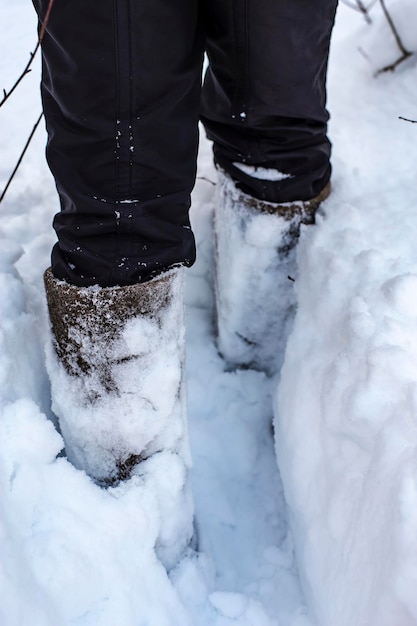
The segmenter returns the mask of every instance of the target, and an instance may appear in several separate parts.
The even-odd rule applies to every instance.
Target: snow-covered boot
[[[44,277],[53,341],[48,357],[48,368],[51,381],[53,410],[57,416],[66,446],[67,457],[75,467],[84,470],[101,485],[110,486],[130,477],[132,473],[150,474],[160,492],[155,496],[160,500],[161,518],[160,551],[165,564],[172,565],[192,537],[193,508],[187,479],[190,461],[185,413],[184,368],[184,344],[185,340],[183,295],[184,283],[183,268],[176,268],[146,283],[120,287],[77,287],[55,278],[49,268]]]
[[[246,194],[237,188],[231,178],[220,170],[218,174],[218,192],[214,218],[215,246],[215,281],[217,316],[218,346],[220,352],[227,362],[233,366],[258,369],[274,375],[282,363],[283,354],[295,307],[295,299],[293,285],[297,273],[296,258],[296,248],[301,224],[313,224],[317,207],[330,193],[330,183],[313,200],[276,204],[260,200]]]

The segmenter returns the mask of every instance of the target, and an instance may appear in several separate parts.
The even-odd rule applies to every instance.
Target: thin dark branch
[[[382,68],[376,72],[375,76],[377,76],[383,73],[388,72],[394,72],[397,67],[402,63],[412,56],[414,54],[411,52],[407,52],[401,56],[394,62]]]
[[[13,171],[0,197],[0,203],[2,202],[11,183],[20,166],[25,154],[38,127],[40,123],[43,116],[43,112],[37,120],[31,132],[23,150]]]
[[[34,59],[39,48],[39,41],[34,50],[30,54],[30,58],[26,66],[23,71],[14,84],[11,89],[7,93],[6,89],[3,89],[3,98],[0,102],[0,107],[4,105],[7,100],[12,94],[26,75],[31,72],[31,66]]]
[[[376,72],[376,77],[382,73],[387,72],[392,72],[402,63],[412,56],[414,53],[406,49],[397,30],[392,18],[387,8],[384,0],[379,0],[384,14],[386,18],[394,37],[398,47],[401,53],[401,55],[397,60],[390,64],[384,67]]]
[[[369,14],[369,11],[375,3],[375,2],[371,3],[367,8],[362,1],[363,0],[356,0],[357,10],[362,13],[367,23],[371,25],[372,21]]]
[[[27,74],[31,72],[31,66],[36,55],[42,42],[43,38],[45,34],[50,15],[54,2],[54,0],[49,0],[48,7],[41,27],[39,32],[38,41],[34,49],[30,54],[30,58],[22,73],[20,75],[10,90],[3,89],[3,97],[0,103],[0,107],[3,106]]]
[[[358,51],[365,60],[369,62],[371,61],[369,56],[362,47],[359,46],[357,49]]]
[[[414,120],[402,117],[403,116],[399,116],[399,119],[407,122],[415,124],[416,122],[417,124],[417,120]]]
[[[412,52],[408,51],[403,44],[394,23],[388,10],[385,3],[385,0],[379,0],[383,11],[386,18],[391,29],[397,44],[401,52],[404,59],[412,55]]]
[[[372,7],[376,4],[377,0],[372,0],[368,6],[365,5],[362,0],[355,0],[355,2],[351,2],[348,0],[342,0],[345,5],[354,10],[363,14],[365,19],[368,24],[372,23],[369,13]]]
[[[216,186],[216,182],[215,182],[204,176],[197,176],[196,179],[199,180],[203,180],[215,186]]]
[[[372,21],[369,15],[368,8],[363,4],[362,0],[356,0],[357,6],[358,6],[358,10],[362,13],[367,23],[371,25]]]
[[[15,90],[23,79],[31,70],[31,65],[40,46],[44,37],[54,2],[54,0],[49,0],[48,5],[44,19],[39,29],[38,40],[33,52],[30,53],[30,58],[24,70],[8,93],[4,88],[3,91],[3,98],[0,103],[0,108]],[[40,123],[44,113],[41,113],[36,122],[27,140],[23,150],[13,171],[7,182],[5,187],[0,197],[0,203],[2,202],[12,181],[14,178],[21,164],[27,150]]]

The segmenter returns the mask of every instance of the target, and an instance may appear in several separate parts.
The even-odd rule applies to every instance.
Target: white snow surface
[[[280,181],[291,177],[291,175],[283,173],[273,168],[266,168],[258,166],[253,166],[238,162],[234,162],[233,165],[248,175],[254,178],[262,180],[275,181]]]
[[[214,333],[212,220],[215,187],[209,146],[203,140],[191,215],[200,257],[188,274],[186,296],[189,425],[193,463],[192,477],[198,544],[168,573],[154,552],[161,527],[161,499],[165,503],[178,476],[153,471],[152,464],[121,486],[102,490],[66,460],[50,406],[50,385],[44,361],[49,332],[42,281],[54,237],[50,222],[58,207],[54,185],[43,159],[44,133],[39,130],[0,211],[0,626],[378,626],[408,626],[417,624],[417,321],[417,126],[398,120],[399,116],[417,119],[417,68],[414,58],[390,73],[374,78],[375,70],[397,58],[396,44],[378,7],[372,9],[372,26],[342,4],[333,40],[329,77],[330,131],[334,146],[333,190],[315,227],[304,228],[298,254],[299,269],[295,289],[298,306],[279,381],[254,371],[229,371],[216,351]],[[39,112],[39,64],[0,112],[1,135],[0,186],[4,183]],[[7,88],[27,60],[34,43],[36,22],[30,2],[0,0],[2,54],[0,60],[2,86]],[[388,4],[407,48],[417,50],[417,8],[412,0],[392,0]],[[274,412],[277,464],[271,426]]]

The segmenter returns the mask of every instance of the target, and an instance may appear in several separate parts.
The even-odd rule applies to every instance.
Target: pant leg
[[[197,2],[193,0],[60,0],[54,4],[43,43],[42,96],[48,134],[47,158],[59,192],[61,210],[53,221],[59,239],[52,252],[52,267],[54,275],[78,286],[97,284],[104,286],[132,284],[145,281],[165,268],[178,264],[191,265],[195,257],[195,245],[188,218],[190,195],[195,180],[203,39]],[[33,0],[40,19],[46,12],[48,0]]]
[[[206,0],[207,48],[210,64],[205,79],[202,102],[202,118],[209,138],[213,140],[215,161],[234,179],[242,190],[253,196],[273,202],[312,199],[323,189],[330,177],[330,144],[326,135],[328,116],[326,109],[326,76],[329,46],[336,8],[337,0]]]

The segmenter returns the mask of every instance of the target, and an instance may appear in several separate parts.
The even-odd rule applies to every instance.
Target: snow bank
[[[0,489],[0,501],[2,507],[0,541],[1,555],[0,585],[2,589],[1,624],[48,626],[82,623],[113,626],[117,624],[136,626],[140,622],[156,626],[177,624],[181,626],[189,624],[164,568],[157,560],[153,549],[159,528],[158,509],[152,480],[145,481],[137,477],[119,488],[105,491],[94,485],[85,474],[74,469],[64,458],[55,459],[62,446],[62,441],[52,425],[30,400],[21,400],[8,406],[1,415],[0,434],[2,467]]]
[[[387,28],[378,16],[373,30],[361,29],[334,52],[332,72],[345,76],[343,85],[330,103],[335,153],[334,192],[325,204],[316,227],[304,231],[299,251],[299,276],[296,286],[298,307],[292,335],[289,340],[277,399],[275,423],[277,453],[289,508],[300,573],[310,605],[315,610],[320,626],[411,626],[417,623],[417,399],[417,195],[415,183],[417,156],[415,128],[397,119],[399,115],[415,110],[417,67],[409,65],[395,74],[373,78],[369,63],[354,50],[358,46],[372,53],[374,69],[396,56],[394,45],[387,51],[386,39],[380,39]],[[417,49],[416,34],[400,19],[408,46]],[[415,5],[401,3],[402,10],[416,21]],[[349,102],[343,99],[343,90],[356,96]],[[392,9],[398,15],[398,2]]]
[[[413,272],[406,271],[397,255],[375,250],[372,220],[363,220],[355,209],[340,204],[319,227],[300,252],[299,309],[293,335],[290,339],[281,381],[278,406],[277,437],[278,456],[293,520],[300,564],[322,625],[413,625],[417,617],[417,604],[414,593],[417,576],[417,519],[414,515],[417,495],[417,262]],[[417,219],[413,231],[417,237]]]

